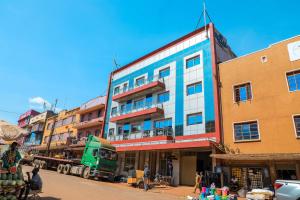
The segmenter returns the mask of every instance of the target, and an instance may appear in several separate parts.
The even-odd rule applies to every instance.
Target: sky
[[[79,106],[90,99],[100,95],[106,95],[109,74],[114,69],[113,58],[122,66],[180,37],[194,30],[202,11],[202,0],[77,0],[0,0],[0,118],[16,124],[19,115],[30,109],[43,110],[44,101],[47,108],[58,99],[57,110],[68,109]],[[300,34],[300,25],[299,0],[206,0],[207,10],[215,26],[227,39],[234,52],[239,56],[264,48],[271,44]]]

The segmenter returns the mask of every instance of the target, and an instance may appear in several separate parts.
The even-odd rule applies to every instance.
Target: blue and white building
[[[217,63],[235,57],[223,36],[215,30],[213,24],[209,24],[170,43],[112,72],[110,79],[107,97],[105,120],[103,136],[115,145],[120,154],[118,172],[125,175],[130,167],[143,170],[145,163],[150,167],[151,175],[158,173],[168,176],[172,174],[166,165],[171,162],[173,166],[172,181],[174,185],[183,184],[190,185],[194,183],[194,176],[196,171],[213,170],[214,164],[209,155],[212,150],[212,143],[218,143],[221,138],[220,133],[218,80]]]

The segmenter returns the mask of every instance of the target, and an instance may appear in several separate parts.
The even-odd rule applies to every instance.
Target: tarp
[[[6,141],[13,141],[18,139],[27,133],[27,131],[15,125],[9,123],[3,120],[0,120],[0,138]]]

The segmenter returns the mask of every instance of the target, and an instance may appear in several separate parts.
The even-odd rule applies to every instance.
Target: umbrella
[[[27,131],[23,129],[18,127],[18,126],[11,124],[3,120],[0,120],[0,139],[3,139],[5,141],[12,141],[16,140],[21,137],[27,133]]]

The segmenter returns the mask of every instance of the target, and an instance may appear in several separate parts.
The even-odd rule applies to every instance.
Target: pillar
[[[178,160],[174,160],[172,161],[173,165],[173,177],[172,184],[176,186],[178,186],[180,183],[180,151],[175,151],[174,154],[177,159]]]
[[[296,172],[297,180],[300,180],[300,164],[298,161],[296,164]]]
[[[214,173],[217,165],[217,159],[216,158],[212,158],[212,170]],[[216,154],[216,149],[214,146],[212,149],[212,154]]]
[[[156,173],[160,172],[159,171],[160,159],[160,153],[161,152],[157,151],[156,156]]]
[[[276,168],[274,162],[272,162],[269,164],[270,172],[271,183],[274,184],[276,180],[277,175],[276,170]]]
[[[136,151],[135,154],[135,164],[134,169],[138,169],[139,165],[139,151]]]
[[[145,160],[144,164],[150,165],[149,164],[149,151],[146,151],[145,154]]]

